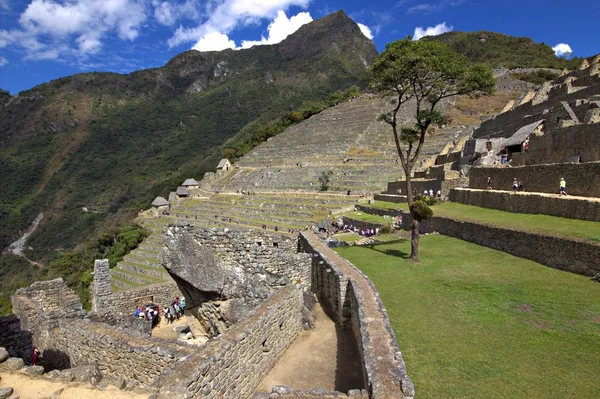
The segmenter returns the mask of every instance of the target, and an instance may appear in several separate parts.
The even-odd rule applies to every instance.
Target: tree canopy
[[[434,41],[414,41],[410,37],[389,44],[373,63],[370,69],[371,85],[383,95],[393,97],[392,109],[379,117],[392,127],[397,151],[406,176],[407,192],[407,199],[413,218],[412,230],[413,244],[411,258],[418,262],[418,228],[423,215],[430,213],[414,205],[411,180],[411,172],[420,155],[430,125],[442,125],[445,117],[436,108],[443,99],[463,94],[477,95],[494,92],[495,81],[490,68],[483,65],[470,63],[467,58],[457,53],[445,44]],[[410,101],[415,103],[414,123],[407,126],[399,126],[398,113],[402,106]]]

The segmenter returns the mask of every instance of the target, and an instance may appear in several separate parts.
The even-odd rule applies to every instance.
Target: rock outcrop
[[[246,268],[232,259],[226,260],[221,259],[207,247],[200,244],[194,235],[194,228],[190,226],[168,228],[162,262],[164,267],[176,282],[186,299],[187,313],[193,315],[195,320],[190,320],[190,328],[194,337],[203,336],[213,337],[222,333],[230,326],[243,318],[262,301],[266,299],[281,286],[288,285],[287,279],[260,268]]]

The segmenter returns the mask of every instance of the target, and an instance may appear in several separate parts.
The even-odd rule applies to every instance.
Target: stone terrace
[[[383,189],[388,181],[402,178],[401,167],[396,163],[397,155],[392,135],[389,126],[382,122],[377,121],[377,117],[391,106],[383,99],[374,97],[357,99],[326,110],[302,123],[292,127],[262,144],[247,154],[234,165],[236,169],[232,175],[213,185],[216,190],[233,192],[240,191],[316,191],[320,188],[319,177],[324,172],[331,171],[329,191],[338,192],[350,191],[357,194],[377,192]],[[429,138],[422,153],[424,163],[439,154],[449,141],[456,140],[460,132],[455,128],[443,130],[434,136]],[[408,124],[412,109],[408,105],[399,117]]]

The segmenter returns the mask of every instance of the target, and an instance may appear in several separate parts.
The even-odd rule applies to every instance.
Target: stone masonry
[[[363,365],[363,373],[370,398],[384,399],[401,398],[413,398],[415,394],[413,383],[406,373],[406,367],[381,299],[372,282],[352,264],[338,255],[310,232],[302,232],[300,236],[300,248],[313,255],[312,289],[325,307],[329,308],[334,314],[337,322],[345,329],[351,329],[358,343]]]

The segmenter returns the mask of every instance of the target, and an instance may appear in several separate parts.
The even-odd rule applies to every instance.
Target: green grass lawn
[[[547,234],[580,239],[593,242],[600,242],[600,223],[591,221],[578,220],[546,215],[514,213],[451,202],[445,202],[432,206],[434,216],[439,216],[474,222],[483,223],[494,226],[536,233]],[[402,209],[407,212],[408,204],[399,204],[383,201],[378,201],[368,206],[381,209]]]
[[[534,262],[460,240],[438,235],[421,237],[421,264],[413,265],[407,258],[410,248],[409,241],[397,240],[373,246],[337,248],[337,252],[351,261],[373,280],[385,305],[407,365],[407,369],[416,386],[416,395],[420,398],[597,398],[600,388],[597,372],[600,368],[600,285],[585,277],[553,269]]]
[[[600,223],[591,221],[578,220],[546,215],[532,214],[513,213],[492,209],[473,206],[450,202],[446,202],[432,207],[434,215],[459,219],[461,220],[485,223],[490,225],[523,231],[555,235],[567,237],[577,238],[589,241],[600,242]]]
[[[373,215],[365,213],[361,211],[349,211],[342,215],[352,219],[369,222],[382,224],[384,225],[391,224],[394,218],[390,217],[386,218],[382,216]]]

